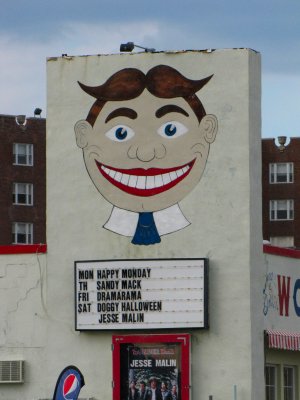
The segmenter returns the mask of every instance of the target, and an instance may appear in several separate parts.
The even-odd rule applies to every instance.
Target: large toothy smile
[[[190,162],[179,167],[171,168],[153,168],[145,169],[141,168],[127,169],[118,169],[102,164],[96,160],[96,165],[101,173],[109,182],[123,191],[133,195],[146,197],[147,196],[152,196],[168,190],[176,185],[186,177],[190,173],[195,161],[195,159]]]

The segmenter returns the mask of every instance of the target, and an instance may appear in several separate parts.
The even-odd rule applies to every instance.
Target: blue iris
[[[118,140],[122,140],[126,139],[127,135],[128,134],[126,129],[124,127],[120,127],[118,128],[117,128],[115,132],[115,136]]]
[[[166,135],[170,137],[176,134],[177,130],[176,126],[173,124],[167,124],[165,127],[164,132]]]

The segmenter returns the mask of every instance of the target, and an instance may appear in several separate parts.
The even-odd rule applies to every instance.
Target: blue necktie
[[[138,245],[149,245],[159,243],[161,242],[161,240],[156,227],[153,216],[153,212],[142,212],[144,213],[139,213],[138,224],[133,238],[131,243]]]

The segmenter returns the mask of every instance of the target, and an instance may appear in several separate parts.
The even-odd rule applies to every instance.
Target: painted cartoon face
[[[120,208],[136,212],[155,211],[169,207],[179,202],[197,185],[203,173],[208,156],[210,143],[214,141],[217,130],[217,119],[212,115],[207,115],[199,122],[193,111],[185,100],[181,98],[165,99],[155,97],[145,90],[139,97],[132,100],[113,102],[107,102],[101,111],[93,127],[87,121],[80,121],[76,124],[75,129],[78,146],[82,148],[86,167],[93,182],[101,194],[111,203]]]

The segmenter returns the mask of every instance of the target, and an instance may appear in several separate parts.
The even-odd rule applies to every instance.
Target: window
[[[33,242],[33,225],[34,224],[30,223],[15,222],[14,224],[13,222],[12,233],[12,243],[15,244],[32,244]]]
[[[293,163],[271,163],[273,164],[269,164],[269,182],[272,183],[292,183],[294,179],[293,178]]]
[[[299,398],[296,395],[296,387],[297,367],[292,365],[281,365],[267,364],[265,368],[265,382],[266,396],[266,400],[295,400]]]
[[[295,367],[291,366],[284,366],[283,372],[284,374],[283,388],[284,390],[284,400],[295,400]]]
[[[33,164],[33,144],[15,143],[13,145],[13,163],[16,165],[21,165],[32,166]]]
[[[272,236],[271,235],[270,240],[271,245],[279,247],[285,247],[290,248],[294,247],[294,236]]]
[[[267,365],[265,369],[266,392],[266,400],[276,400],[276,377],[277,369],[275,365]]]
[[[24,205],[33,205],[33,184],[25,183],[14,183],[13,186],[13,204]]]
[[[292,200],[271,200],[270,203],[270,220],[293,220],[294,218],[294,201]]]

